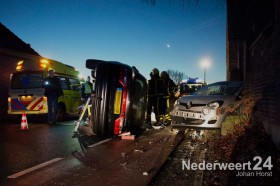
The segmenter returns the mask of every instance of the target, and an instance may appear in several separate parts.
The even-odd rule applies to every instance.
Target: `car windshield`
[[[43,78],[43,77],[42,73],[17,73],[13,74],[11,82],[11,89],[19,89],[36,88],[42,88]]]
[[[239,89],[242,85],[242,82],[220,82],[216,83],[210,84],[204,87],[203,87],[194,93],[194,95],[234,95]]]

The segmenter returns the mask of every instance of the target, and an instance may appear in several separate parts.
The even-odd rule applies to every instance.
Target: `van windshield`
[[[38,72],[39,73],[34,72],[28,73],[24,72],[26,73],[17,73],[13,74],[11,82],[11,89],[20,89],[37,88],[42,88],[43,82],[43,77],[42,73]]]

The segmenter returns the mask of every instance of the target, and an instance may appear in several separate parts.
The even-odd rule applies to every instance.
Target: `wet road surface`
[[[3,122],[0,125],[0,174],[1,172],[0,183],[3,183],[7,181],[7,177],[34,166],[59,158],[63,158],[71,155],[71,154],[84,149],[84,145],[88,145],[93,144],[101,140],[101,138],[96,136],[79,138],[73,138],[74,124],[74,120],[65,121],[55,125],[51,125],[44,123],[40,123],[28,122],[28,130],[26,131],[20,129],[20,121],[15,120],[11,121]]]

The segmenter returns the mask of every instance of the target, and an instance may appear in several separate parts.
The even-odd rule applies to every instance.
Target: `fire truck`
[[[43,81],[48,75],[48,71],[51,67],[55,72],[55,76],[59,79],[61,86],[63,90],[64,96],[59,98],[58,103],[58,107],[57,120],[59,121],[63,120],[66,113],[78,113],[77,107],[82,104],[81,101],[81,97],[79,91],[80,86],[79,73],[74,67],[70,66],[54,60],[44,58],[36,57],[32,58],[19,60],[16,67],[15,72],[11,74],[10,78],[10,82],[8,102],[8,114],[15,115],[19,115],[24,112],[27,114],[47,114],[48,111],[47,106],[47,99],[44,95]]]

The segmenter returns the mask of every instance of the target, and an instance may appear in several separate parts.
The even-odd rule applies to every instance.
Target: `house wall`
[[[0,88],[1,86],[0,93],[0,99],[1,97],[0,106],[0,120],[6,119],[8,116],[7,111],[8,107],[7,102],[9,85],[10,81],[10,74],[14,72],[16,67],[16,65],[19,60],[19,58],[15,56],[11,56],[0,52]]]
[[[40,56],[36,51],[31,48],[29,44],[27,44],[19,38],[11,31],[0,22],[0,99],[1,97],[0,106],[0,120],[4,120],[4,119],[8,118],[7,110],[8,108],[7,102],[8,100],[8,92],[10,80],[10,74],[14,72],[18,61],[24,58],[28,58],[36,56]]]
[[[247,76],[248,80],[247,82],[247,86],[251,94],[257,101],[255,107],[254,114],[252,118],[253,122],[262,123],[265,127],[267,132],[272,135],[273,142],[280,143],[280,77],[280,55],[279,51],[280,47],[280,34],[279,30],[271,33],[267,33],[263,32],[258,41],[253,45],[249,51],[250,55],[251,68]]]
[[[245,81],[245,92],[248,92],[252,98],[256,100],[252,117],[252,122],[263,124],[266,130],[271,136],[276,145],[280,143],[280,62],[280,54],[279,50],[280,46],[280,24],[279,20],[280,6],[280,1],[274,1],[258,0],[254,1],[232,0],[227,0],[228,9],[227,50],[227,80],[233,80],[240,79]],[[233,74],[234,69],[239,69],[238,73]]]

